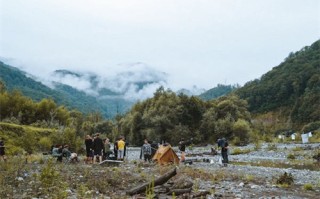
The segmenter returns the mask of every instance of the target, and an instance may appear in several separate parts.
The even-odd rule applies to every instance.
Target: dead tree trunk
[[[210,194],[210,192],[208,191],[203,191],[201,192],[200,192],[193,194],[193,198],[201,198],[205,196]]]
[[[148,182],[138,186],[126,192],[126,194],[130,195],[130,196],[144,192],[145,192],[148,187],[161,185],[165,183],[171,178],[177,174],[176,172],[176,168],[174,168],[158,178],[153,181],[155,182]]]
[[[167,195],[172,195],[174,192],[175,196],[181,195],[187,193],[191,193],[192,188],[188,188],[186,189],[174,189],[170,190],[167,194],[166,192]]]

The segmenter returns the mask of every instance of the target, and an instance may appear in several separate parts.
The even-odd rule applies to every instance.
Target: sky
[[[238,84],[242,85],[251,80],[258,78],[282,62],[289,53],[297,51],[319,39],[320,33],[320,0],[315,0],[0,0],[0,59],[6,63],[20,68],[34,75],[45,78],[49,77],[52,71],[59,69],[65,69],[79,71],[88,71],[107,76],[113,75],[125,71],[135,63],[142,63],[153,70],[168,74],[167,80],[168,86],[174,90],[181,88],[190,88],[195,85],[199,88],[209,89],[214,87],[218,84]]]

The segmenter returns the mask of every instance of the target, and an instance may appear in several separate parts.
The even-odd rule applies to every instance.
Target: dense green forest
[[[138,103],[125,115],[119,115],[113,120],[107,120],[99,113],[84,114],[76,110],[69,110],[64,106],[59,106],[51,99],[45,98],[38,102],[32,100],[18,91],[7,91],[4,83],[1,81],[0,104],[1,109],[0,118],[2,123],[13,123],[19,125],[25,125],[33,127],[49,128],[54,130],[63,134],[66,130],[73,135],[75,140],[83,138],[85,134],[91,134],[99,132],[113,140],[120,135],[124,135],[129,143],[135,145],[140,145],[144,138],[148,138],[158,142],[165,141],[175,144],[182,138],[194,138],[195,143],[215,142],[218,137],[224,136],[230,138],[237,138],[239,142],[248,142],[248,135],[251,131],[250,122],[250,115],[246,108],[246,102],[233,95],[226,97],[222,97],[217,100],[205,102],[195,96],[189,97],[183,94],[177,95],[169,90],[165,90],[161,87],[155,92],[154,97]],[[56,136],[50,143],[57,142]],[[2,135],[8,137],[4,133],[0,131]]]
[[[247,100],[249,107],[249,111],[255,114],[261,114],[271,112],[278,112],[284,120],[293,128],[298,128],[310,122],[320,121],[320,42],[319,40],[309,46],[305,47],[295,53],[290,53],[288,57],[280,65],[275,67],[259,79],[254,80],[247,83],[241,88],[237,89],[235,92],[242,99]]]
[[[251,131],[250,121],[251,117],[246,107],[247,103],[243,100],[239,99],[236,95],[232,95],[220,98],[216,100],[206,102],[197,97],[193,96],[189,97],[183,94],[177,95],[171,91],[160,88],[155,92],[154,97],[138,103],[119,121],[122,133],[127,137],[135,144],[140,143],[142,139],[146,137],[161,142],[166,141],[176,145],[181,138],[189,139],[193,138],[195,143],[215,143],[216,139],[220,137],[225,137],[235,139],[239,142],[245,143],[249,141],[248,138]]]
[[[210,100],[226,95],[230,93],[240,87],[237,85],[226,85],[218,84],[217,86],[199,95],[200,98],[204,100]]]

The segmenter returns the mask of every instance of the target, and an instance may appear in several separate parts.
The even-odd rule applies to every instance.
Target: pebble
[[[261,187],[257,185],[256,185],[251,185],[250,188],[253,189],[257,189]]]
[[[17,177],[16,179],[20,182],[25,180],[21,177]]]

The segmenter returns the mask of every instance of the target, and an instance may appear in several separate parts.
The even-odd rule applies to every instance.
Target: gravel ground
[[[250,149],[253,151],[247,154],[235,155],[229,155],[231,164],[226,167],[221,167],[218,163],[220,155],[212,156],[197,156],[186,158],[196,160],[190,165],[179,165],[182,167],[187,166],[213,172],[220,171],[226,174],[226,179],[216,184],[212,184],[212,182],[202,182],[201,188],[215,190],[215,193],[206,198],[317,198],[320,194],[320,170],[313,171],[306,169],[280,168],[265,167],[261,166],[241,165],[232,164],[232,162],[255,162],[264,161],[290,163],[287,157],[288,154],[293,153],[295,149],[300,148],[295,152],[298,153],[297,160],[303,161],[306,155],[310,156],[316,150],[320,149],[320,143],[316,144],[277,144],[275,150],[268,150],[268,144],[263,144],[260,150],[254,152],[254,146],[250,145],[243,147],[236,147],[242,149]],[[289,188],[282,188],[276,185],[275,186],[275,179],[286,172],[292,174],[294,178],[294,185]],[[140,149],[138,148],[129,148],[128,153],[128,160],[134,160],[139,159]],[[209,152],[211,146],[205,147],[197,147],[192,149],[192,151],[187,151],[187,154],[198,154],[204,152]],[[250,176],[255,179],[254,182],[247,182],[240,179],[235,180],[230,178],[231,175]],[[309,191],[303,190],[303,185],[310,184],[314,187],[314,191]],[[203,160],[209,160],[209,162],[203,162]]]

